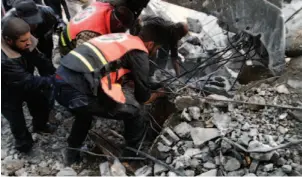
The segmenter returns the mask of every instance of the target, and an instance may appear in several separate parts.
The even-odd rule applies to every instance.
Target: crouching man
[[[54,127],[48,124],[47,123],[52,103],[51,102],[49,97],[53,90],[52,86],[54,70],[52,63],[36,50],[37,40],[30,34],[30,27],[26,22],[19,18],[11,17],[3,25],[1,43],[1,85],[1,103],[2,114],[9,122],[12,133],[16,141],[15,146],[16,149],[22,152],[28,152],[31,148],[33,144],[33,140],[31,135],[27,129],[22,107],[23,102],[26,102],[30,112],[33,118],[32,123],[34,132],[43,132],[50,133],[54,131]],[[38,70],[41,76],[33,76],[35,66]]]
[[[75,120],[68,140],[69,147],[75,148],[79,148],[84,141],[90,128],[94,116],[115,119],[124,121],[125,129],[124,137],[128,146],[135,147],[142,137],[146,128],[145,122],[140,115],[140,103],[150,103],[163,94],[161,93],[151,93],[150,84],[148,80],[149,68],[149,56],[154,55],[159,47],[169,41],[169,29],[166,21],[158,17],[154,17],[144,21],[144,25],[137,37],[124,33],[109,34],[94,38],[74,49],[61,60],[61,64],[56,73],[56,91],[55,95],[58,102],[72,111],[75,116]],[[64,153],[65,164],[69,165],[75,162],[79,156],[78,151],[67,149]],[[125,87],[121,83],[121,79],[126,74],[132,78],[134,82],[134,93],[126,91]]]

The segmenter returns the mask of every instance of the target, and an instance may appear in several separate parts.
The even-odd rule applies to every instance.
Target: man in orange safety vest
[[[61,64],[56,73],[55,90],[56,99],[60,104],[69,109],[75,116],[75,120],[68,141],[69,147],[76,148],[80,147],[85,139],[92,122],[93,116],[115,119],[124,121],[125,131],[124,137],[128,146],[135,147],[143,135],[146,124],[140,114],[140,104],[152,102],[157,98],[163,95],[162,93],[151,93],[151,84],[148,79],[149,69],[149,57],[155,54],[157,49],[170,41],[170,28],[167,21],[159,17],[152,17],[145,21],[137,37],[124,33],[117,33],[99,36],[88,41],[79,46],[61,59]],[[69,165],[75,161],[80,153],[69,149],[63,152],[65,163]],[[134,93],[130,92],[122,83],[122,77],[127,74],[134,82]]]
[[[113,7],[111,4],[102,2],[96,1],[77,14],[68,24],[65,28],[60,35],[59,43],[60,53],[62,55],[66,55],[70,51],[75,48],[79,45],[93,38],[101,35],[113,33],[124,32],[131,27],[134,22],[134,15],[128,8],[123,6]]]

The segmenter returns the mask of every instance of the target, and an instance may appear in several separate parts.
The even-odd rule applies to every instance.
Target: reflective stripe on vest
[[[111,33],[110,26],[110,18],[113,8],[113,6],[108,3],[98,2],[94,2],[89,6],[82,11],[77,14],[69,23],[69,28],[67,29],[68,35],[68,37],[70,41],[75,39],[78,34],[83,31],[90,31],[98,33],[102,35]]]
[[[123,33],[115,33],[101,36],[94,38],[83,44],[85,46],[89,48],[98,58],[92,62],[99,61],[105,68],[111,63],[116,62],[123,56],[128,52],[134,50],[140,50],[149,53],[141,39],[135,36]],[[122,93],[121,85],[116,82],[124,75],[130,72],[130,70],[122,68],[118,68],[117,70],[113,71],[109,71],[106,76],[102,75],[99,81],[101,83],[103,91],[110,97],[117,102],[121,103],[125,103],[126,99],[123,92]],[[74,56],[84,64],[90,72],[98,71],[99,68],[94,68],[94,67],[86,57],[73,50],[70,54]]]

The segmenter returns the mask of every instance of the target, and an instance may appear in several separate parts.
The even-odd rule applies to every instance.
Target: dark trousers
[[[80,147],[84,141],[86,137],[91,126],[92,121],[94,116],[99,116],[105,118],[119,120],[123,120],[124,122],[125,131],[124,136],[129,147],[130,146],[135,146],[139,141],[143,135],[144,130],[145,126],[145,122],[140,115],[140,110],[139,105],[134,98],[134,96],[130,92],[124,91],[126,98],[126,104],[118,104],[114,102],[110,99],[105,96],[101,101],[99,99],[85,95],[80,92],[64,82],[64,81],[56,79],[56,89],[55,93],[56,99],[59,103],[70,110],[75,116],[75,121],[74,121],[70,135],[68,138],[68,143],[70,147]]]
[[[22,95],[11,94],[7,94],[7,92],[2,92],[2,100],[1,98],[2,103],[1,108],[2,114],[9,122],[11,130],[13,135],[16,140],[16,147],[17,149],[28,143],[32,143],[32,139],[31,135],[27,129],[25,120],[22,107],[24,101],[26,102],[30,113],[33,117],[32,122],[33,128],[38,130],[45,128],[48,118],[50,110],[49,102],[40,92],[36,93],[37,92],[31,93],[25,93]]]

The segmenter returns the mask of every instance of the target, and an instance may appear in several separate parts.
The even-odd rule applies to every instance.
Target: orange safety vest
[[[69,34],[71,40],[75,39],[78,34],[83,31],[92,31],[103,35],[111,33],[110,26],[110,18],[113,8],[113,6],[108,3],[98,2],[98,1],[93,3],[75,16],[76,17],[72,18],[68,25],[67,30]]]
[[[140,50],[149,53],[145,46],[143,42],[139,37],[130,35],[125,33],[113,33],[111,34],[103,35],[92,39],[84,43],[80,46],[73,50],[61,60],[61,64],[66,67],[77,72],[86,73],[90,73],[95,76],[103,69],[108,69],[109,66],[120,62],[120,58],[130,51],[135,50]],[[125,103],[126,99],[121,87],[121,86],[117,81],[124,75],[131,71],[120,66],[113,70],[111,69],[107,70],[105,75],[100,75],[96,78],[98,83],[100,83],[104,92],[110,97],[117,102],[121,103]],[[95,84],[93,90],[98,87]],[[96,97],[96,93],[94,90],[94,94]]]

